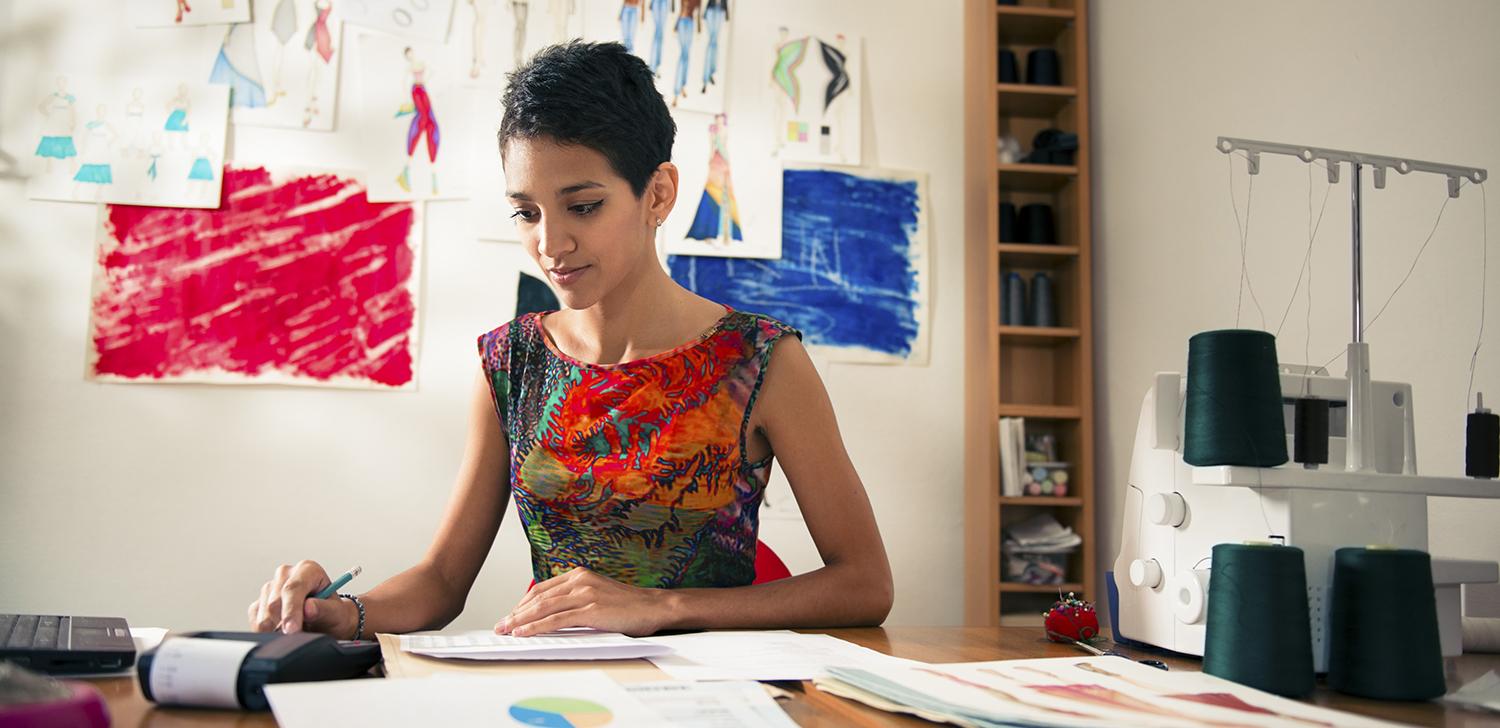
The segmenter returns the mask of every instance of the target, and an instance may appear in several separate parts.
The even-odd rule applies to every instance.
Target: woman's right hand
[[[336,596],[325,600],[310,597],[329,585],[331,580],[325,569],[315,561],[305,560],[293,565],[283,564],[276,569],[272,579],[262,585],[259,598],[250,603],[246,611],[251,631],[263,632],[279,630],[289,635],[303,630],[330,634],[340,639],[346,639],[354,634],[358,617],[356,605]]]

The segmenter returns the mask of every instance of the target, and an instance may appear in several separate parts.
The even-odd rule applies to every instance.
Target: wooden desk
[[[936,663],[1079,656],[1077,648],[1048,642],[1033,628],[892,627],[884,628],[817,630],[891,655]],[[106,697],[115,726],[127,727],[174,728],[181,726],[275,726],[272,714],[156,707],[145,700],[133,676],[93,680]],[[1423,726],[1500,726],[1500,716],[1463,711],[1440,703],[1393,703],[1365,700],[1335,693],[1321,686],[1311,700],[1317,704],[1356,713]],[[884,713],[819,691],[805,683],[801,692],[779,703],[800,726],[929,726],[934,724],[912,718]],[[1449,677],[1450,691],[1492,669],[1500,670],[1500,655],[1467,655],[1452,662]],[[1175,670],[1198,670],[1197,660],[1170,658],[1164,660]]]

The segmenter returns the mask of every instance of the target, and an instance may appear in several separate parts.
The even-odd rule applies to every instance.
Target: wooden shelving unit
[[[965,0],[965,145],[970,151],[965,171],[966,311],[965,544],[965,622],[972,625],[1035,625],[1061,590],[1099,601],[1094,520],[1094,416],[1092,340],[1089,95],[1086,0],[1020,0],[1020,5],[999,5],[993,0]],[[1043,586],[1004,581],[1000,547],[1005,526],[1046,511],[1083,536],[1083,545],[1067,560],[1067,584]],[[1061,459],[1071,464],[1067,496],[1001,496],[998,418],[1024,417],[1028,432],[1047,431],[1057,438]],[[1041,271],[1051,276],[1058,313],[1057,327],[1000,325],[1000,280],[1013,270],[1028,278]],[[1050,127],[1078,134],[1081,145],[1073,165],[1000,164],[996,144],[1002,135],[1014,135],[1028,151],[1035,134]],[[1057,244],[1036,244],[999,239],[999,203],[1052,205]],[[1010,48],[1024,67],[1029,50],[1055,48],[1062,64],[1062,86],[1000,84],[997,70],[998,50]]]

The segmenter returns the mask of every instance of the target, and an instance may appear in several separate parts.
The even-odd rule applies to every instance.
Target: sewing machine
[[[1428,551],[1428,496],[1500,498],[1500,484],[1486,480],[1417,476],[1412,390],[1409,384],[1366,380],[1370,402],[1363,471],[1346,470],[1348,380],[1304,367],[1283,364],[1280,371],[1289,453],[1295,436],[1292,398],[1310,396],[1330,400],[1328,464],[1312,469],[1294,461],[1275,468],[1222,466],[1194,467],[1183,461],[1185,376],[1159,372],[1141,407],[1126,492],[1119,554],[1114,565],[1121,636],[1186,654],[1203,655],[1213,546],[1219,542],[1282,541],[1305,552],[1315,671],[1327,671],[1327,612],[1335,549],[1346,546],[1383,545]],[[1460,584],[1500,580],[1496,562],[1432,559],[1444,656],[1461,653]]]

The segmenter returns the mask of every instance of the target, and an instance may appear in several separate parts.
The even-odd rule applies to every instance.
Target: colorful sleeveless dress
[[[556,350],[539,324],[544,313],[526,314],[478,338],[479,350],[497,412],[509,440],[511,492],[530,545],[534,578],[540,582],[580,565],[630,585],[659,588],[744,586],[753,582],[758,515],[773,457],[749,463],[746,446],[750,416],[776,340],[798,331],[770,317],[731,310],[696,341],[654,356],[609,367],[578,361]]]

